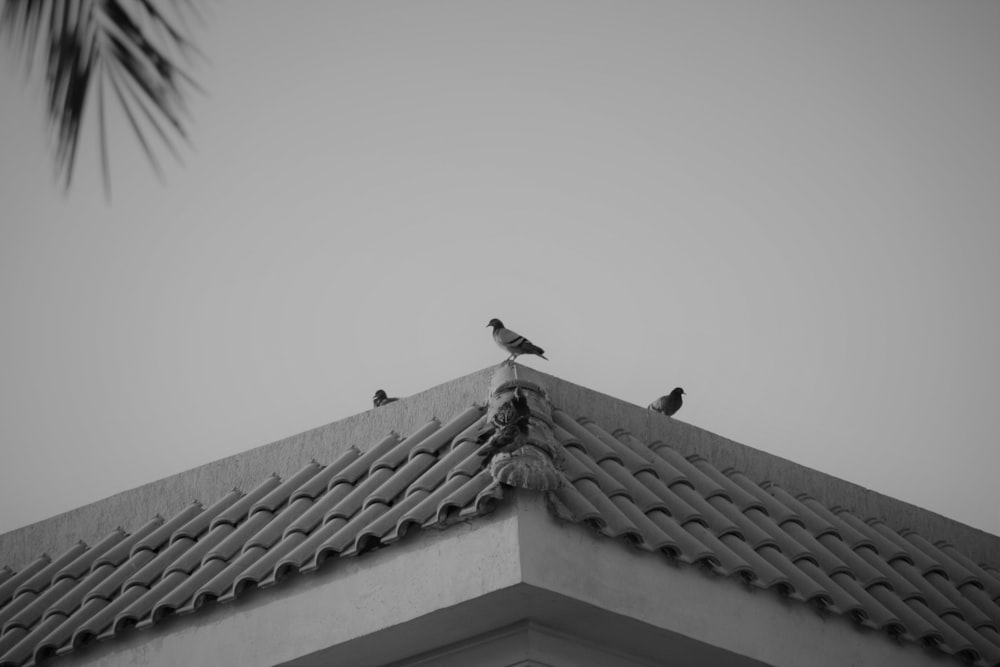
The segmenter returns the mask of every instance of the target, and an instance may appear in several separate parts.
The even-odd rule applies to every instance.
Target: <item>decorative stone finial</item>
[[[561,475],[554,465],[555,454],[551,403],[544,388],[538,383],[518,378],[518,365],[505,364],[500,366],[491,379],[488,401],[487,421],[495,430],[484,445],[485,455],[492,454],[489,469],[495,481],[514,487],[541,490],[553,490],[561,485]]]

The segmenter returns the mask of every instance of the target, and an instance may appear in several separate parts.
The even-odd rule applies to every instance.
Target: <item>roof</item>
[[[338,561],[388,547],[415,529],[441,528],[488,513],[518,486],[543,489],[548,495],[552,512],[563,520],[590,525],[595,533],[638,550],[663,554],[663,567],[703,569],[732,580],[733,585],[761,589],[908,642],[979,665],[1000,666],[1000,573],[947,543],[760,480],[717,462],[714,451],[684,454],[669,439],[641,439],[607,419],[567,412],[549,397],[542,382],[516,378],[522,367],[504,366],[493,376],[487,404],[456,409],[446,420],[429,419],[403,436],[393,432],[360,449],[351,447],[330,462],[310,462],[284,479],[273,474],[248,491],[233,490],[206,507],[195,501],[166,520],[158,515],[131,533],[117,529],[91,545],[80,542],[54,559],[43,555],[18,570],[0,569],[0,666],[34,665],[47,656],[68,654],[95,640],[110,640],[219,603],[234,601],[251,589],[278,586],[294,574],[337,567]],[[510,394],[529,395],[530,425],[509,450],[492,453]],[[380,411],[406,410],[405,399]],[[672,419],[652,414],[649,418],[669,426]]]

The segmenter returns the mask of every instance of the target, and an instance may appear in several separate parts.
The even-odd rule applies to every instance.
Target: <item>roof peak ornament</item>
[[[537,490],[554,490],[562,484],[562,476],[555,465],[556,451],[553,433],[552,408],[546,389],[538,383],[518,378],[518,366],[513,363],[503,363],[491,377],[488,400],[487,424],[482,435],[488,435],[480,455],[492,457],[489,464],[490,475],[498,482],[513,487]]]

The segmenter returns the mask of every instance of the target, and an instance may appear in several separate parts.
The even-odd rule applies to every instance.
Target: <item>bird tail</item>
[[[525,353],[529,354],[533,354],[538,356],[544,359],[549,360],[544,355],[544,350],[538,346],[528,343],[525,347]]]

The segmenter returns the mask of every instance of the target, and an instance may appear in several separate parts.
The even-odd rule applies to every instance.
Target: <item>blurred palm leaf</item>
[[[198,87],[176,63],[178,57],[188,58],[198,51],[186,36],[188,17],[200,18],[192,0],[5,0],[0,18],[0,34],[9,40],[24,58],[28,75],[36,58],[45,64],[47,115],[54,136],[57,176],[68,190],[71,182],[82,122],[89,102],[96,98],[100,154],[106,192],[111,193],[104,100],[106,89],[110,89],[156,172],[161,172],[148,136],[150,129],[176,157],[175,138],[187,138],[181,117],[185,113],[183,84]]]

